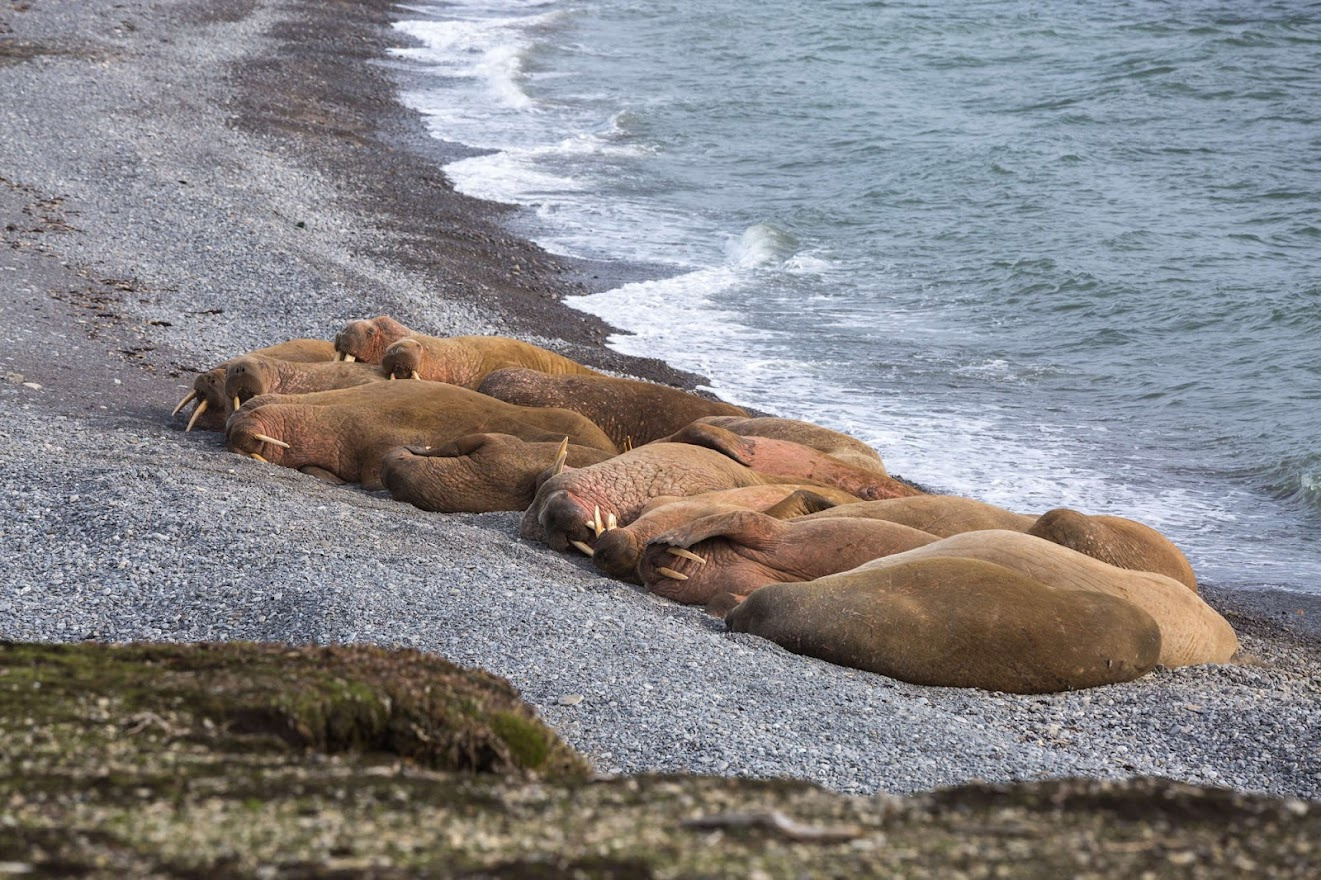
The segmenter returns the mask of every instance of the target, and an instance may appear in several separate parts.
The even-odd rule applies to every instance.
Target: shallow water
[[[1321,357],[1321,4],[1123,2],[1040,4],[1017,2],[628,2],[624,0],[489,2],[416,3],[398,28],[418,41],[399,57],[428,75],[427,86],[405,95],[442,137],[493,151],[446,167],[460,191],[530,207],[528,233],[558,253],[669,264],[675,275],[572,301],[624,330],[611,344],[707,374],[722,397],[849,431],[878,446],[892,470],[931,486],[1033,512],[1061,505],[1137,518],[1167,532],[1185,549],[1202,579],[1226,586],[1275,586],[1321,593]]]

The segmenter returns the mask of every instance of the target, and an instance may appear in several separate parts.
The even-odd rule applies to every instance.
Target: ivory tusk
[[[575,540],[568,542],[573,546],[589,557],[594,557],[594,551],[592,547],[584,542]]]
[[[632,450],[634,448],[631,435],[627,435],[625,439],[623,450],[623,452],[627,452]]]
[[[204,398],[202,398],[193,413],[186,427],[186,432],[190,432],[198,419],[208,408],[208,401]]]
[[[658,567],[655,572],[669,578],[684,581],[689,580],[688,576],[673,570],[666,567]]]
[[[706,563],[706,558],[684,548],[676,547],[667,547],[667,552],[674,556],[688,559],[703,565]]]
[[[594,518],[592,524],[592,526],[598,538],[605,530],[602,523],[599,505],[594,506]]]
[[[266,458],[255,452],[249,453],[249,455],[251,458],[264,463],[270,463]]]
[[[420,374],[415,370],[411,372],[410,378],[414,380],[421,380]]]
[[[236,394],[233,399],[233,407],[236,412],[241,406],[241,402],[238,396]]]
[[[396,377],[392,372],[388,377],[388,381],[393,381],[397,378]]]
[[[290,444],[286,442],[269,436],[264,434],[257,433],[252,435],[255,439],[275,445],[285,449],[291,448]]]
[[[569,438],[566,436],[560,445],[557,453],[552,472],[552,476],[556,476],[563,472],[567,458]]]
[[[187,404],[198,397],[196,390],[190,390],[190,392],[180,401],[171,414],[172,417],[177,415]]]
[[[618,528],[618,521],[616,516],[614,513],[610,513],[607,518],[606,527],[606,531],[612,530]]]
[[[354,362],[358,359],[354,356],[350,354],[346,353],[343,356],[343,360],[347,362]]]

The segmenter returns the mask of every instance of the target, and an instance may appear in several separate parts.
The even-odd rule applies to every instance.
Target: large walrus
[[[331,391],[292,395],[264,395],[244,403],[227,424],[226,443],[228,450],[338,481],[361,483],[367,489],[381,488],[379,469],[384,453],[398,446],[439,446],[464,435],[487,431],[511,434],[530,441],[559,441],[568,436],[570,442],[614,453],[613,443],[595,424],[579,414],[556,408],[518,407],[444,382],[380,382]]]
[[[609,529],[597,537],[593,545],[593,562],[599,570],[613,577],[640,585],[642,581],[636,567],[642,551],[650,540],[658,535],[707,516],[739,510],[756,510],[778,518],[797,516],[835,504],[846,504],[856,500],[855,496],[835,488],[788,484],[784,485],[761,485],[714,491],[688,497],[659,496],[647,502],[638,517],[628,524]]]
[[[835,506],[805,515],[809,519],[826,519],[842,517],[859,517],[881,519],[899,523],[942,537],[984,529],[1007,529],[1027,532],[1038,520],[1038,516],[1016,513],[995,505],[956,495],[917,495],[910,497],[865,501]]]
[[[870,500],[911,496],[923,494],[922,490],[888,475],[883,468],[879,471],[848,464],[826,453],[794,441],[756,435],[742,436],[722,427],[697,421],[666,438],[668,442],[704,446],[718,451],[754,470],[769,474],[800,477],[842,489],[858,498]]]
[[[717,595],[726,592],[740,599],[769,583],[811,580],[854,568],[871,560],[930,544],[937,540],[935,536],[904,525],[878,519],[842,518],[831,520],[781,520],[756,511],[742,510],[705,517],[653,538],[644,549],[637,567],[644,585],[651,592],[684,604],[707,604]]]
[[[394,498],[433,512],[525,511],[535,495],[538,477],[554,465],[561,454],[567,466],[577,468],[600,462],[612,457],[612,453],[600,449],[566,443],[530,442],[508,434],[483,433],[466,435],[448,443],[427,448],[413,446],[396,448],[385,454],[381,462],[381,481]]]
[[[335,348],[340,357],[381,365],[391,347],[405,338],[413,340],[396,348],[392,355],[389,371],[398,378],[401,373],[421,379],[448,383],[475,390],[488,374],[498,369],[524,367],[549,373],[599,375],[593,370],[566,357],[523,341],[503,336],[475,336],[437,337],[418,333],[390,317],[383,315],[372,319],[354,321],[344,327],[335,337]]]
[[[1159,660],[1161,629],[1148,613],[1129,602],[1107,594],[1056,588],[1012,569],[978,559],[942,556],[879,567],[864,567],[807,582],[772,584],[755,591],[725,617],[730,630],[763,636],[796,653],[922,685],[977,688],[1014,693],[1048,693],[1129,681],[1149,672]]]
[[[880,568],[913,560],[946,557],[974,558],[1011,568],[1059,589],[1104,593],[1127,601],[1146,611],[1159,625],[1162,637],[1159,663],[1169,667],[1199,664],[1228,662],[1239,650],[1237,637],[1229,622],[1183,584],[1162,574],[1118,567],[1033,535],[1013,531],[985,530],[956,535],[907,552],[876,559],[864,567]]]
[[[193,388],[176,406],[172,415],[176,415],[191,402],[198,401],[185,430],[190,432],[195,426],[204,430],[223,431],[228,417],[234,411],[233,398],[225,389],[228,368],[238,357],[224,362],[195,377]],[[249,355],[269,357],[291,362],[306,363],[335,360],[336,355],[333,343],[325,340],[302,338],[287,341],[253,351]]]
[[[813,484],[800,477],[768,475],[755,471],[712,449],[683,443],[657,442],[640,446],[599,464],[556,474],[543,481],[522,520],[521,536],[545,542],[558,551],[571,546],[590,554],[592,542],[610,526],[631,524],[649,500],[659,496],[691,496],[715,490],[760,485]]]
[[[1196,577],[1186,557],[1171,541],[1158,531],[1144,524],[1123,517],[1085,514],[1066,508],[1057,508],[1042,514],[1030,529],[1029,533],[1120,567],[1163,574],[1181,582],[1194,592],[1198,590]]]
[[[598,375],[552,375],[532,369],[502,369],[489,374],[477,389],[483,393],[516,404],[528,406],[556,406],[580,412],[600,425],[621,449],[642,445],[668,436],[703,416],[716,415],[746,416],[746,411],[732,404],[711,400],[684,390],[646,381]]]
[[[387,374],[378,366],[365,363],[336,361],[299,362],[287,361],[260,355],[247,355],[230,361],[226,371],[225,394],[232,402],[234,410],[253,397],[271,393],[288,394],[333,390],[387,380]]]
[[[759,436],[795,442],[813,448],[847,464],[886,473],[882,457],[875,449],[855,437],[806,421],[775,417],[709,416],[696,421],[725,429],[741,436]]]

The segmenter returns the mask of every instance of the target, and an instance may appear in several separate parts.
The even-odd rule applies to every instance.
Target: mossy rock
[[[61,877],[421,878],[936,877],[1314,877],[1321,854],[1321,804],[1143,779],[1116,782],[1061,780],[996,786],[970,785],[907,798],[843,796],[803,782],[691,776],[588,777],[581,760],[546,730],[505,681],[414,652],[365,648],[295,648],[267,645],[0,645],[0,876]]]

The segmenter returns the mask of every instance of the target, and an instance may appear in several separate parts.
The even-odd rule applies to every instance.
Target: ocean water
[[[623,330],[610,344],[706,374],[723,398],[847,431],[877,446],[893,471],[932,487],[1032,512],[1060,506],[1133,517],[1165,531],[1187,552],[1202,580],[1222,586],[1321,592],[1321,232],[1321,4],[1131,0],[1042,4],[1012,0],[854,2],[634,0],[453,1],[412,3],[397,26],[414,44],[396,54],[423,82],[404,96],[440,137],[489,151],[445,168],[459,191],[528,207],[522,230],[558,254],[665,264],[671,276],[570,300]]]

